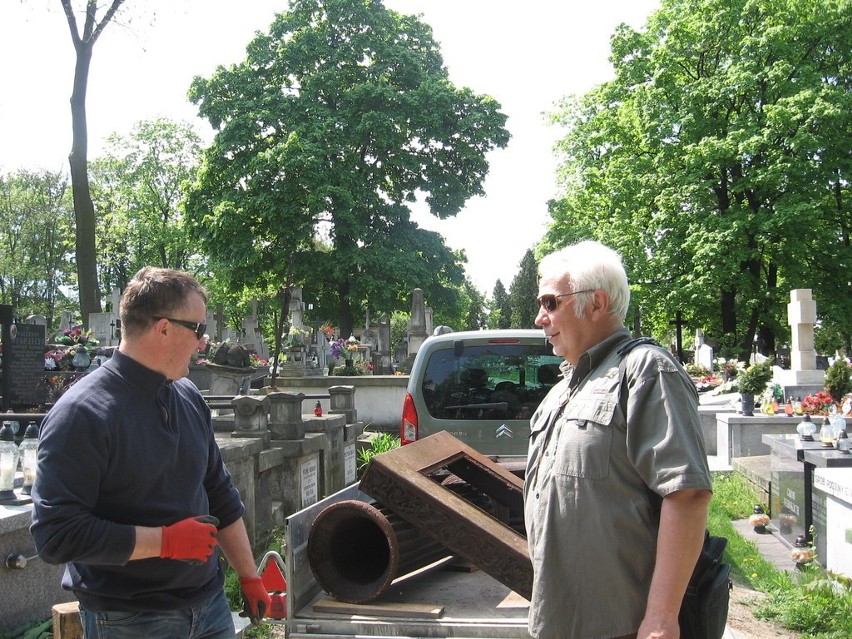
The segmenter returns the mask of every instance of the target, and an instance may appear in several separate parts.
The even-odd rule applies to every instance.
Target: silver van
[[[559,365],[564,359],[554,355],[541,330],[525,329],[508,329],[444,333],[428,337],[420,347],[413,363],[404,404],[401,425],[401,442],[405,444],[445,430],[484,455],[504,456],[526,456],[530,429],[529,420],[543,398],[560,377]]]

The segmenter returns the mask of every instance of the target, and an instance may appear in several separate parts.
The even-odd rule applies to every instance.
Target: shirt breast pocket
[[[609,473],[613,436],[613,418],[617,404],[618,394],[610,392],[598,392],[575,397],[566,408],[561,418],[554,467],[554,474],[592,480],[605,479]]]

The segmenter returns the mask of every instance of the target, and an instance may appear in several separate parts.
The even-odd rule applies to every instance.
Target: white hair
[[[623,322],[627,314],[630,298],[630,289],[620,255],[612,249],[596,241],[582,241],[549,254],[542,259],[538,268],[540,278],[562,278],[568,280],[570,289],[561,293],[602,289],[609,295],[609,314],[619,317]],[[578,294],[574,307],[577,317],[585,317],[585,309],[592,296],[592,292]]]

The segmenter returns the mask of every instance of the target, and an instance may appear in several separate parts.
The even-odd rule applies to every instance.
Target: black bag
[[[709,535],[709,531],[705,531],[704,544],[686,591],[679,614],[679,625],[682,639],[721,639],[724,634],[728,613],[730,594],[732,583],[729,577],[731,565],[723,562],[723,554],[727,544],[727,538]],[[646,345],[661,346],[651,338],[641,337],[626,342],[617,352],[621,360],[619,364],[620,374],[624,377],[624,359],[628,353],[638,346]],[[622,394],[621,401],[627,401]],[[668,356],[672,355],[663,349]]]
[[[706,531],[703,547],[686,591],[679,614],[679,622],[682,639],[721,639],[725,631],[732,583],[729,577],[731,566],[723,561],[723,554],[727,544],[727,538],[712,536]]]

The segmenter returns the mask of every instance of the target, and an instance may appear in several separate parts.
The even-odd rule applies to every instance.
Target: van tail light
[[[418,437],[418,420],[414,401],[411,395],[407,392],[404,402],[400,430],[400,434],[401,444],[404,445],[416,441]]]

